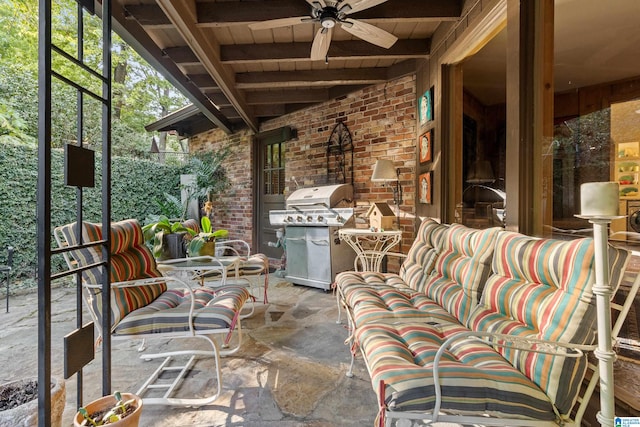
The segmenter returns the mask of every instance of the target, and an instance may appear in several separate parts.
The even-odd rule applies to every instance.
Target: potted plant
[[[134,427],[138,426],[143,404],[142,400],[139,396],[129,393],[121,393],[117,391],[112,395],[104,396],[79,409],[74,418],[74,427],[89,426],[99,426],[108,425],[114,427]]]
[[[219,238],[226,238],[228,235],[228,231],[221,229],[213,231],[211,220],[206,216],[201,217],[201,231],[192,238],[189,244],[189,254],[192,256],[200,256],[204,255],[215,256],[215,241]]]
[[[149,223],[142,227],[143,232],[146,240],[152,244],[152,250],[153,254],[157,259],[161,260],[179,258],[183,258],[186,254],[183,240],[185,233],[195,234],[195,231],[186,227],[179,221],[172,222],[165,216],[160,216],[157,221]]]

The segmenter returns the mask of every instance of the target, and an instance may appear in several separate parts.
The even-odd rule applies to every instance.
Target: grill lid
[[[287,209],[293,209],[297,208],[301,209],[318,208],[351,207],[353,204],[353,186],[349,184],[334,185],[315,187],[302,188],[295,191],[287,198],[286,203]]]

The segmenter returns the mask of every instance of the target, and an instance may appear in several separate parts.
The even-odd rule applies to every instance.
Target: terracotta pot
[[[139,425],[139,421],[143,405],[142,400],[139,396],[129,393],[121,393],[123,400],[126,401],[132,399],[136,399],[136,408],[134,412],[119,421],[106,425],[110,427],[136,427]],[[115,404],[115,399],[113,395],[108,395],[93,401],[84,406],[88,413],[91,414],[102,410],[109,409]],[[74,427],[81,427],[84,419],[80,413],[76,413],[74,417]]]
[[[38,401],[37,396],[34,399],[19,406],[5,411],[0,411],[0,426],[25,427],[38,426]],[[60,427],[62,424],[62,417],[66,401],[66,392],[64,380],[53,378],[51,380],[52,387],[51,390],[51,427]],[[37,377],[15,381],[0,385],[0,389],[18,387],[31,381],[37,381]]]

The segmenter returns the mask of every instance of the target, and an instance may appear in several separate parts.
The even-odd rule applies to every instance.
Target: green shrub
[[[37,269],[37,210],[36,206],[37,180],[38,172],[37,147],[0,138],[0,264],[6,260],[6,247],[10,245],[15,248],[14,261],[14,278],[30,282],[34,279]],[[147,217],[159,214],[159,209],[156,200],[166,200],[165,192],[180,198],[180,168],[175,166],[167,166],[149,161],[119,157],[112,157],[112,220],[116,221],[128,218],[137,218],[142,224]],[[72,222],[76,219],[76,189],[64,185],[63,150],[53,150],[51,162],[52,175],[51,228]],[[96,186],[84,190],[83,218],[88,221],[100,222],[102,201],[101,184],[102,169],[100,153],[96,153]],[[62,258],[53,258],[52,263],[52,270],[57,271],[64,268]],[[52,247],[57,247],[52,237]]]

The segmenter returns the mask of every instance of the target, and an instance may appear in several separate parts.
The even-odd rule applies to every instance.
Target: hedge
[[[1,141],[0,146],[0,265],[6,261],[6,246],[15,247],[13,279],[23,282],[21,287],[34,286],[37,269],[37,201],[38,152],[36,147],[19,143]],[[112,221],[135,217],[143,223],[147,217],[161,213],[155,200],[165,200],[165,192],[179,197],[181,168],[177,166],[168,166],[145,160],[117,157],[112,158]],[[53,150],[52,155],[51,227],[72,222],[76,219],[76,189],[64,185],[63,150]],[[85,220],[100,222],[102,201],[101,186],[102,166],[100,153],[96,153],[96,186],[84,190],[83,216]],[[62,259],[53,258],[52,271],[63,269]],[[52,236],[51,247],[57,247]]]

